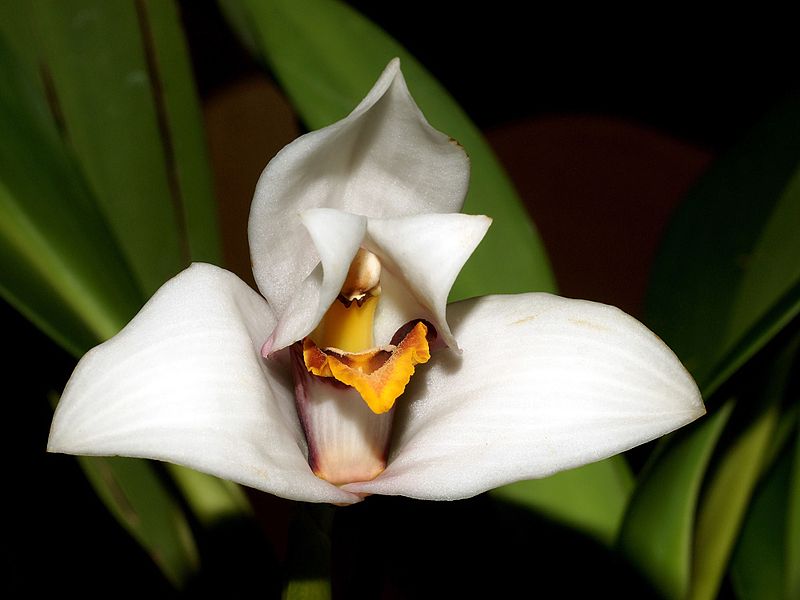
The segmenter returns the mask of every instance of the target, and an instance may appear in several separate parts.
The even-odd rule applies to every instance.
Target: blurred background
[[[470,9],[466,5],[408,0],[401,3],[348,2],[397,40],[439,80],[482,131],[516,187],[541,236],[561,294],[613,304],[641,319],[651,267],[668,222],[679,203],[717,157],[724,155],[774,107],[800,91],[795,44],[770,24],[744,18],[737,25],[693,14],[603,14],[581,20],[519,3],[499,2]],[[483,497],[454,503],[434,504],[380,497],[338,513],[333,532],[335,585],[345,598],[371,588],[377,597],[430,597],[436,590],[482,592],[487,595],[559,585],[559,597],[609,591],[633,597],[657,596],[651,585],[617,555],[605,551],[597,541],[534,512]],[[75,359],[3,301],[2,316],[8,345],[3,364],[4,379],[10,382],[5,437],[7,534],[2,545],[10,586],[29,591],[144,592],[174,593],[144,549],[122,530],[85,481],[74,458],[44,454],[51,411],[46,399],[50,391],[63,389]],[[225,264],[252,285],[245,224],[256,179],[271,156],[305,129],[272,72],[258,63],[238,40],[214,1],[178,2],[201,103],[218,204]],[[295,503],[248,490],[259,527],[231,523],[200,539],[203,575],[188,590],[199,594],[217,590],[269,598],[280,592],[279,567],[291,552],[290,527],[299,527]],[[653,448],[647,446],[628,455],[635,472],[639,472]],[[735,597],[729,580],[724,580],[719,597]]]

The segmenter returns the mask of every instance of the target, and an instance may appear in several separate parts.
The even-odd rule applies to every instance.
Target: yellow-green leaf
[[[697,600],[712,600],[716,597],[756,483],[765,466],[764,461],[781,417],[781,404],[797,351],[799,338],[783,349],[765,372],[754,398],[745,396],[740,403],[741,414],[731,440],[717,449],[719,455],[713,473],[706,484],[698,512],[692,566],[692,572],[689,598]],[[738,419],[733,419],[732,426],[736,426]]]
[[[694,426],[679,431],[663,442],[641,477],[633,494],[620,531],[619,548],[626,558],[644,574],[664,597],[672,599],[684,598],[689,587],[694,517],[702,480],[714,448],[733,408],[733,402],[729,401],[724,406],[705,417]]]
[[[199,560],[196,547],[187,521],[179,505],[169,493],[150,463],[144,460],[115,457],[79,457],[80,464],[98,495],[128,532],[144,547],[170,581],[177,587],[182,587],[199,568]]]
[[[544,479],[519,482],[498,488],[491,492],[494,497],[532,509],[550,518],[581,531],[608,545],[614,544],[633,486],[633,478],[625,460],[621,455],[609,459],[560,473]]]
[[[62,145],[46,106],[22,62],[0,38],[0,264],[4,273],[0,290],[8,301],[73,354],[79,355],[98,342],[116,333],[136,311],[142,300],[136,283],[72,155]]]
[[[797,471],[798,446],[800,446],[800,431],[795,430],[795,436],[785,447],[777,462],[767,475],[755,496],[747,515],[732,561],[731,578],[738,597],[742,600],[794,600],[797,596],[795,588],[798,564],[790,561],[796,558],[795,550],[797,545],[795,517],[798,503],[794,481]]]

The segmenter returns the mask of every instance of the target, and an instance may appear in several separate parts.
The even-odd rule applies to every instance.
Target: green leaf
[[[791,536],[797,533],[794,519],[797,512],[797,499],[795,484],[800,433],[796,433],[796,440],[787,445],[756,494],[749,510],[732,562],[731,571],[732,581],[738,597],[742,600],[773,600],[798,598],[795,589],[798,564],[789,562],[793,557],[798,542]]]
[[[80,355],[99,341],[115,334],[139,308],[141,296],[127,266],[73,158],[62,146],[46,106],[23,64],[0,38],[0,263],[4,275],[0,291],[8,301],[73,354]]]
[[[68,144],[74,146],[98,196],[135,268],[145,271],[161,269],[162,276],[142,276],[151,282],[142,286],[150,292],[187,261],[187,250],[192,259],[220,263],[221,252],[216,220],[216,207],[199,105],[177,7],[173,0],[106,3],[89,0],[70,0],[66,2],[43,2],[35,6],[23,3],[4,3],[0,8],[0,28],[39,86],[42,97],[46,94]],[[131,213],[146,225],[135,232],[128,226]],[[138,252],[161,256],[160,262],[152,263]],[[162,236],[172,237],[165,249]],[[150,213],[158,222],[146,222]]]
[[[179,212],[165,165],[167,160],[162,132],[164,127],[159,118],[151,83],[153,76],[135,3],[131,1],[107,2],[99,0],[27,3],[38,43],[37,49],[50,94],[49,101],[62,127],[63,135],[74,150],[98,201],[146,298],[186,263],[189,257],[183,255],[177,217]]]
[[[465,147],[472,164],[471,184],[464,212],[490,215],[494,220],[488,234],[462,272],[451,294],[452,299],[492,293],[509,293],[527,291],[553,291],[555,286],[544,248],[512,185],[482,135],[450,95],[406,50],[376,26],[343,3],[326,0],[258,0],[226,1],[221,4],[245,39],[257,45],[309,128],[317,129],[343,117],[358,104],[390,60],[396,56],[401,58],[403,72],[413,96],[432,125],[456,139]]]
[[[282,595],[283,600],[328,600],[332,597],[331,590],[331,583],[327,579],[321,578],[316,579],[292,579],[287,583]]]
[[[783,450],[789,439],[795,433],[798,420],[800,420],[800,403],[796,402],[785,409],[765,454],[763,464],[766,468],[776,462],[782,450]]]
[[[212,526],[228,518],[250,514],[252,509],[244,492],[238,484],[202,473],[186,467],[166,462],[167,469],[186,498],[190,505],[193,513],[204,526]]]
[[[787,598],[800,598],[800,423],[795,434],[793,463],[790,475],[791,479],[791,486],[789,492],[786,534],[786,558],[787,572],[785,580]]]
[[[177,4],[171,0],[148,1],[140,3],[140,20],[145,49],[150,57],[152,91],[160,117],[163,121],[162,134],[172,194],[182,210],[182,222],[186,230],[188,247],[191,260],[221,264],[222,258],[216,211],[217,207],[203,125],[203,116],[191,69],[187,44],[183,34]]]
[[[620,531],[619,548],[629,561],[638,568],[666,598],[684,598],[688,590],[690,572],[694,514],[702,480],[714,448],[734,406],[730,400],[714,413],[706,417],[695,426],[682,429],[663,442],[640,479],[632,497]]]
[[[3,4],[1,14],[14,18],[4,22],[3,35],[11,31],[10,22],[30,36],[16,35],[13,50],[0,38],[0,263],[4,274],[0,292],[14,306],[75,356],[80,356],[95,344],[116,334],[136,312],[145,298],[123,254],[74,155],[66,148],[50,107],[45,102],[42,82],[36,79],[37,48],[33,41],[29,4]],[[238,486],[195,472],[178,479],[188,501],[203,522],[246,510],[246,501]],[[128,461],[124,470],[112,469],[122,487],[131,487],[136,494],[150,497],[153,504],[166,496],[156,476],[141,475],[153,469],[147,464],[134,468],[135,461]],[[179,557],[152,547],[160,538],[129,520],[126,525],[150,552],[162,557],[157,561],[173,581],[181,580],[186,570]],[[202,234],[194,237],[199,258],[214,258],[217,252],[214,227],[203,233],[205,216],[194,209],[195,217],[186,219]],[[68,8],[88,8],[71,23],[99,17],[86,4],[64,3],[53,7],[59,13],[45,14],[46,5],[38,6],[41,18],[59,23]],[[152,244],[151,256],[164,249],[154,240],[147,241],[151,231],[140,202],[130,206],[142,218],[122,229],[141,228],[140,242]],[[180,144],[175,146],[175,168],[204,153],[183,147],[182,153],[190,159],[178,159]],[[210,195],[202,196],[196,181],[192,180],[195,209],[214,200]],[[181,114],[184,144],[197,142],[188,133],[190,122]],[[106,111],[116,115],[116,103],[124,94],[106,97]],[[169,74],[179,78],[174,53],[167,57],[162,51],[162,60],[170,60]],[[188,99],[185,92],[172,94],[173,109]],[[179,35],[174,21],[171,28],[160,25],[161,36]],[[179,510],[172,499],[162,510]],[[158,12],[162,13],[173,5],[160,2]],[[108,134],[87,120],[97,134]],[[179,172],[188,175],[198,170],[193,167]],[[126,177],[141,178],[142,174],[130,173]],[[55,117],[64,118],[65,114],[58,110]],[[124,480],[130,472],[133,484]],[[80,46],[85,40],[71,40]],[[123,202],[134,201],[129,194]],[[97,60],[105,54],[99,49]],[[163,283],[153,278],[152,285]]]
[[[796,233],[800,210],[800,97],[794,97],[773,112],[739,145],[717,163],[689,194],[673,220],[657,258],[648,294],[647,307],[648,323],[675,351],[694,375],[706,396],[713,392],[739,367],[800,312],[800,237]]]
[[[63,146],[51,114],[32,76],[35,72],[5,46],[0,52],[3,88],[0,92],[0,215],[0,256],[5,274],[0,291],[19,310],[77,357],[118,332],[135,313],[144,299],[107,223],[96,207],[96,199],[81,175],[81,170]],[[181,134],[173,136],[175,173],[187,179],[191,230],[198,234],[189,236],[197,259],[218,259],[214,213],[205,209],[213,206],[198,107],[173,3],[159,2],[152,18],[152,40],[160,46],[156,58],[166,64],[161,95],[176,118],[172,120]],[[79,57],[88,50],[83,45],[96,49],[99,61],[104,54],[102,43],[114,45],[112,22],[133,17],[130,24],[115,23],[127,32],[128,24],[138,29],[136,13],[122,10],[126,3],[115,3],[111,14],[93,8],[92,3],[55,3],[53,15],[46,13],[47,4],[39,5],[40,18],[56,27],[87,19],[94,23],[92,41],[72,39],[75,33],[63,34],[61,44],[76,43]],[[141,244],[149,246],[148,255],[160,254],[162,247],[151,236],[148,209],[129,194],[118,201],[132,203],[125,211],[137,212],[140,219],[121,228],[133,236],[139,228]],[[107,131],[91,122],[80,107],[72,121],[89,128],[80,135],[90,147],[111,143]],[[101,95],[107,113],[126,115],[143,107],[124,94],[108,91]],[[72,86],[84,85],[91,74],[84,67],[68,62],[77,75],[64,68],[64,77],[75,75]],[[23,4],[16,4],[14,12],[5,4],[2,10],[21,24],[31,24]],[[19,37],[16,47],[35,54],[34,45]],[[230,494],[227,483],[202,475],[219,487],[221,493]],[[140,180],[146,179],[141,173],[125,170],[124,177]],[[74,91],[81,99],[89,92]],[[169,270],[178,270],[180,263],[174,263]],[[126,137],[135,138],[135,131],[129,131]],[[164,281],[153,278],[153,287]],[[92,85],[101,86],[100,77]],[[119,123],[118,132],[127,125]]]
[[[282,594],[283,600],[328,600],[332,597],[331,582],[331,539],[330,534],[333,526],[334,508],[329,505],[299,505],[299,511],[292,520],[289,533],[289,544],[287,560],[288,580]]]
[[[716,596],[746,508],[759,473],[760,460],[778,417],[777,406],[766,411],[742,433],[724,457],[723,462],[714,474],[698,515],[697,520],[693,558],[692,578],[689,599],[712,599]]]
[[[0,3],[0,34],[4,39],[5,51],[9,51],[14,55],[20,69],[25,72],[25,78],[32,83],[40,95],[44,97],[45,91],[38,73],[39,68],[36,47],[36,36],[29,15],[29,10],[23,3],[5,1]]]
[[[614,544],[633,486],[633,478],[623,456],[616,456],[609,459],[560,473],[544,479],[519,482],[496,489],[491,492],[494,497],[526,507],[541,513],[552,519],[579,530],[608,545]]]
[[[199,570],[199,556],[192,533],[183,511],[152,464],[147,460],[119,457],[77,456],[77,460],[87,478],[100,499],[128,533],[140,543],[170,582],[180,589]],[[52,407],[57,405],[59,396],[54,392],[47,396]]]
[[[760,402],[741,402],[743,424],[730,443],[722,445],[716,450],[720,457],[703,495],[698,512],[694,546],[691,585],[688,598],[699,600],[716,598],[718,591],[756,483],[763,469],[770,442],[774,437],[781,414],[780,408],[800,338],[796,339],[784,349],[771,366],[759,390]],[[753,414],[753,404],[758,412]]]
[[[52,108],[60,122],[65,139],[73,147],[97,199],[143,292],[148,296],[193,258],[218,261],[220,256],[211,179],[201,126],[202,120],[176,7],[173,2],[73,0],[27,4],[38,44],[36,48]]]
[[[97,457],[77,457],[80,464],[99,497],[131,535],[146,549],[162,571],[176,587],[181,587],[198,570],[199,562],[197,551],[189,526],[180,507],[159,478],[152,465],[144,460],[115,457],[111,458]]]

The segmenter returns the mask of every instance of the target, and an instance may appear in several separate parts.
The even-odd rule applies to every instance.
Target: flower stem
[[[305,504],[299,504],[299,509],[290,526],[287,562],[287,580],[283,593],[283,600],[329,600],[331,596],[331,536],[335,507],[327,505]]]

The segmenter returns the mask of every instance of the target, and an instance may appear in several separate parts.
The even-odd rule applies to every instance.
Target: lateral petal
[[[387,469],[374,481],[343,486],[351,492],[393,494],[428,499],[461,499],[510,482],[541,477],[611,456],[674,430],[706,412],[694,381],[669,348],[642,324],[612,306],[536,293],[510,296],[493,296],[456,303],[447,312],[464,354],[440,353],[411,383],[405,395],[409,402],[397,417],[395,435]]]
[[[305,211],[300,218],[308,232],[321,261],[301,284],[285,309],[280,315],[276,328],[264,350],[270,352],[281,349],[306,336],[315,328],[339,293],[347,275],[350,265],[360,246],[365,234],[367,218],[332,209],[321,208]]]
[[[448,294],[463,266],[483,238],[491,223],[489,216],[456,214],[426,214],[386,219],[369,219],[367,245],[380,259],[384,270],[389,272],[398,280],[395,286],[390,278],[385,277],[384,300],[378,307],[375,326],[377,340],[382,340],[388,333],[389,339],[400,326],[414,318],[425,318],[433,323],[446,345],[457,350],[458,346],[448,326],[446,314]],[[405,288],[396,295],[408,293],[414,301],[392,298],[398,287]]]
[[[275,321],[265,301],[231,273],[210,265],[195,264],[165,284],[118,335],[84,355],[69,381],[53,418],[48,451],[88,455],[119,455],[156,459],[180,464],[287,498],[316,502],[353,503],[360,499],[315,477],[306,463],[304,438],[293,404],[292,384],[284,365],[260,358],[260,343]]]

